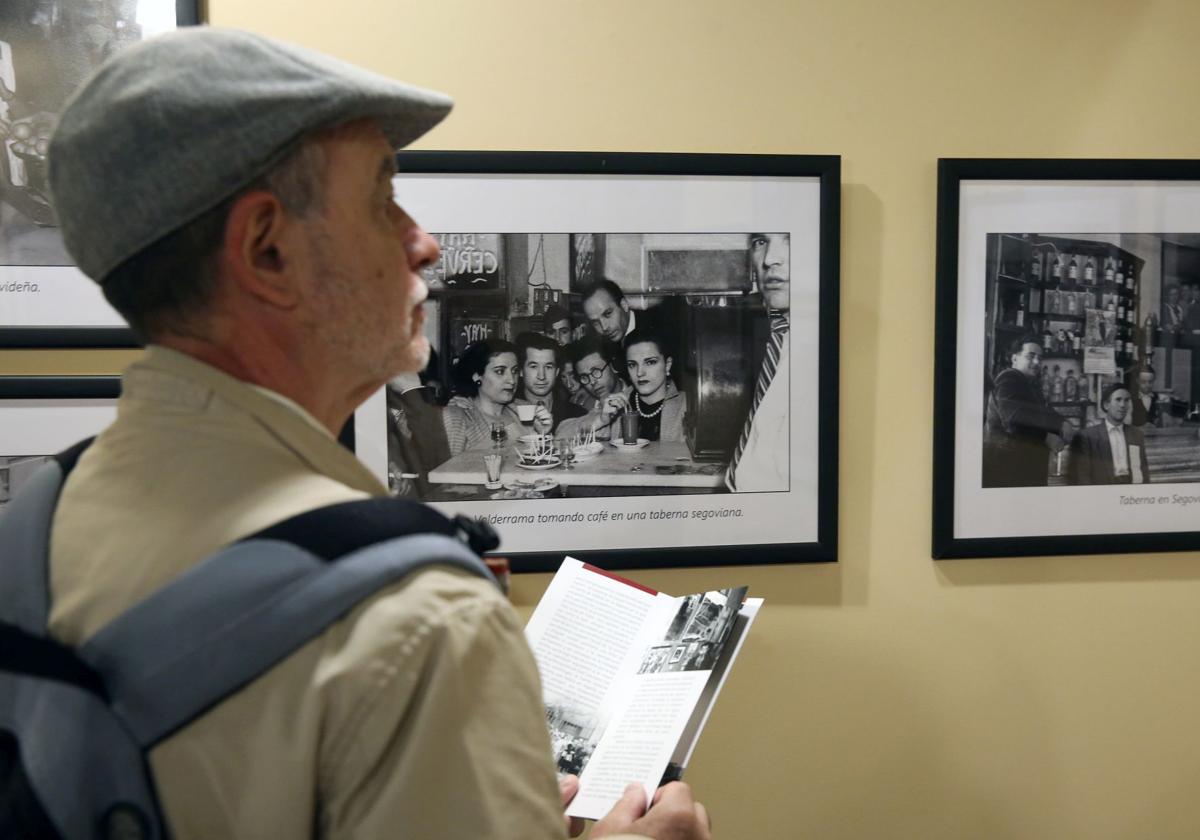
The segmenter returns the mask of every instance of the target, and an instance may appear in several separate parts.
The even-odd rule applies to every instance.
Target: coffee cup
[[[535,404],[519,404],[516,408],[520,421],[524,423],[531,423],[534,419],[537,407]]]

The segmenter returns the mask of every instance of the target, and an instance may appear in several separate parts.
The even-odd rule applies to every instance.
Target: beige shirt
[[[446,567],[427,569],[374,596],[269,672],[156,747],[149,757],[168,822],[176,838],[402,837],[407,838],[557,838],[565,836],[536,668],[514,611],[488,582]],[[52,634],[74,644],[223,545],[315,506],[387,494],[370,472],[302,410],[179,353],[153,346],[126,371],[117,419],[82,457],[64,489],[53,527],[51,552]]]

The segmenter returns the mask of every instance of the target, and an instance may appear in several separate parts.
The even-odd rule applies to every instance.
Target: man
[[[530,332],[518,335],[516,343],[518,349],[521,380],[521,390],[514,404],[541,404],[551,413],[552,429],[557,429],[563,420],[585,415],[586,409],[570,401],[565,389],[558,384],[561,350],[553,340],[540,334]]]
[[[1068,420],[1047,405],[1038,382],[1041,365],[1042,347],[1032,335],[1017,337],[1009,346],[1011,366],[996,376],[986,407],[982,487],[1011,487],[1046,486],[1048,481],[1049,453],[1061,449],[1063,440],[1070,432]]]
[[[567,349],[568,355],[574,368],[578,379],[589,398],[582,406],[590,412],[597,404],[613,394],[620,393],[623,386],[618,373],[621,353],[619,345],[614,345],[595,336],[589,335],[571,344]]]
[[[751,233],[748,238],[748,253],[752,279],[757,285],[768,313],[770,332],[761,368],[757,377],[749,411],[726,472],[726,485],[733,492],[777,491],[788,490],[790,473],[789,431],[790,355],[789,319],[790,301],[790,233]]]
[[[550,304],[543,314],[543,333],[561,347],[565,347],[571,342],[573,330],[568,311],[558,304]]]
[[[428,472],[450,458],[449,443],[433,391],[423,383],[419,375],[411,373],[402,373],[390,380],[385,390],[388,420],[387,427],[389,488],[394,495],[416,498],[427,498],[431,489],[428,479]]]
[[[1073,439],[1068,450],[1068,482],[1073,485],[1121,484],[1144,484],[1150,481],[1144,438],[1140,430],[1124,423],[1134,400],[1128,388],[1123,383],[1113,383],[1103,388],[1100,405],[1104,413],[1102,421],[1083,430]]]
[[[1139,370],[1137,376],[1137,394],[1132,403],[1131,424],[1138,427],[1156,423],[1159,413],[1156,395],[1153,388],[1155,377],[1155,369],[1147,367]]]
[[[1164,382],[1168,388],[1176,387],[1174,379],[1174,350],[1180,346],[1187,346],[1186,340],[1180,340],[1184,327],[1185,310],[1180,298],[1180,287],[1173,283],[1165,287],[1162,319],[1161,340],[1163,348],[1164,370]]]
[[[118,418],[82,456],[62,492],[50,539],[51,633],[75,646],[123,611],[231,541],[313,508],[386,495],[387,489],[333,437],[359,404],[391,378],[426,365],[421,268],[438,259],[438,244],[393,201],[394,152],[435,126],[451,108],[449,99],[250,33],[195,27],[130,47],[105,64],[65,109],[48,154],[51,187],[69,252],[148,344],[145,356],[126,370]],[[412,837],[561,837],[564,827],[534,664],[513,611],[486,581],[432,566],[376,593],[317,638],[154,749],[148,758],[170,833],[179,837],[384,836],[400,827]],[[685,787],[665,787],[644,817],[632,791],[595,830],[707,837],[706,816]]]
[[[637,319],[622,291],[617,284],[607,279],[600,279],[583,292],[582,306],[590,326],[596,335],[618,344],[636,327]]]

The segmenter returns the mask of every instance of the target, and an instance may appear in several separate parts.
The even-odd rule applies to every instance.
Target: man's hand
[[[551,414],[545,406],[539,404],[536,409],[532,426],[535,433],[542,435],[549,433],[552,429],[553,425],[553,419]]]
[[[629,402],[624,393],[618,392],[606,397],[600,407],[602,418],[607,424],[616,415],[628,410],[629,408]]]
[[[559,779],[561,801],[564,811],[578,792],[580,786],[578,776],[574,775],[566,775]],[[570,838],[578,837],[583,832],[585,824],[583,819],[567,817],[564,813],[564,821]]]
[[[694,800],[689,786],[682,782],[672,782],[657,789],[650,809],[645,811],[645,797],[641,784],[630,784],[622,797],[608,814],[593,827],[590,838],[598,838],[623,833],[638,834],[661,840],[712,840],[711,824],[706,810],[702,804]]]

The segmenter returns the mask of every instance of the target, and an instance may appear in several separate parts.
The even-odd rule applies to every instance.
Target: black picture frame
[[[1200,491],[1200,475],[1191,475],[1164,442],[1196,431],[1187,418],[1177,427],[1179,375],[1162,387],[1164,372],[1154,367],[1156,354],[1173,358],[1179,349],[1158,319],[1172,281],[1164,273],[1161,250],[1178,241],[1200,246],[1200,160],[939,159],[938,174],[933,451],[932,558],[939,559],[1196,550],[1200,543],[1186,499]],[[990,432],[984,417],[1015,394],[1006,384],[999,400],[993,392],[1004,364],[1029,366],[1010,353],[1015,342],[1034,337],[1043,357],[1035,378],[1008,376],[1008,383],[1027,381],[1043,404],[1067,419],[1066,433],[1072,442],[1055,454],[1056,438],[1045,438],[1046,454],[1016,439],[1016,412],[995,410]],[[1114,468],[1104,474],[1083,431],[1103,420],[1107,385],[1125,384],[1131,402],[1140,397],[1138,379],[1151,385],[1143,419],[1166,403],[1169,411],[1125,434],[1134,484],[1108,484]],[[1017,478],[1017,462],[1039,464],[1046,465],[1045,487]],[[1190,403],[1200,398],[1188,381]]]
[[[116,401],[120,392],[120,378],[115,376],[2,376],[0,380],[0,516],[23,482],[31,478],[48,458],[98,434],[116,416]]]
[[[14,250],[13,262],[6,262],[0,268],[0,286],[12,287],[0,292],[12,301],[12,310],[0,306],[0,349],[65,348],[132,348],[140,345],[133,331],[113,318],[101,296],[92,289],[89,281],[72,268],[58,237],[55,243],[38,242],[39,257],[23,256],[19,248]],[[17,296],[58,294],[78,300],[81,291],[87,303],[83,304],[76,322],[41,323],[36,315],[25,323],[23,314],[24,302],[16,300]],[[197,25],[202,21],[202,0],[139,0],[139,5],[154,3],[165,9],[175,8],[175,27]],[[37,236],[46,238],[41,231],[55,226],[43,219],[35,223],[12,203],[13,218],[38,229]],[[16,193],[22,188],[10,179],[8,166],[0,168],[5,187],[0,188],[0,202],[4,201],[6,188]],[[40,79],[28,74],[22,81],[37,87]],[[58,302],[51,300],[41,308],[54,309]],[[6,247],[3,259],[9,260]],[[48,248],[54,254],[45,255]]]
[[[499,552],[510,559],[515,571],[550,571],[568,554],[609,569],[837,561],[838,395],[838,328],[840,245],[840,157],[813,155],[727,155],[723,154],[413,151],[398,154],[397,200],[434,234],[488,230],[518,237],[543,231],[570,235],[570,264],[577,262],[577,235],[613,236],[622,231],[680,231],[678,219],[665,219],[640,227],[590,226],[573,218],[557,218],[548,225],[530,205],[537,202],[521,192],[534,182],[560,179],[570,184],[598,178],[615,190],[602,199],[618,206],[625,191],[696,178],[720,184],[742,183],[750,196],[758,179],[773,183],[805,183],[813,192],[813,229],[808,231],[818,253],[813,255],[812,288],[804,290],[813,348],[812,381],[820,395],[811,430],[814,533],[810,540],[669,546],[576,547],[567,539],[549,549],[513,549],[511,536],[505,536]],[[455,178],[479,187],[486,205],[490,189],[501,195],[514,184],[510,208],[520,206],[520,212],[502,215],[536,219],[494,227],[455,223],[456,214],[445,206],[431,213],[430,203],[443,204],[443,200],[430,198]],[[374,467],[365,447],[380,448],[381,427],[365,428],[364,413],[383,411],[369,403],[358,411],[355,434],[362,459]],[[516,504],[570,511],[567,499],[541,503],[522,500]],[[657,499],[732,499],[736,496],[670,496],[642,497],[648,503]],[[489,508],[486,504],[451,505],[453,511],[476,515],[476,507]],[[564,215],[590,219],[606,214],[572,210]],[[410,204],[412,186],[425,183],[420,200]],[[748,232],[735,224],[718,230]],[[795,384],[790,405],[796,411]],[[799,358],[793,344],[791,359]]]

